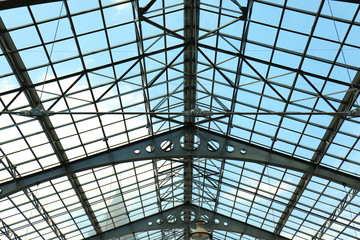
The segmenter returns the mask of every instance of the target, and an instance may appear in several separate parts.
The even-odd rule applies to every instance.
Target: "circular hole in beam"
[[[227,145],[226,147],[226,151],[230,153],[234,151],[235,148],[231,145]]]
[[[149,145],[146,147],[146,151],[150,153],[154,151],[154,146],[153,145]]]
[[[176,218],[174,215],[171,214],[167,216],[167,219],[168,223],[172,224],[176,222],[177,219]]]
[[[140,150],[139,149],[135,149],[134,152],[137,156],[140,152]]]
[[[192,223],[195,219],[195,215],[194,211],[191,211],[190,214],[190,220]],[[183,222],[185,222],[185,211],[183,211],[180,213],[180,217]]]
[[[209,140],[207,143],[207,148],[210,152],[214,152],[218,150],[220,146],[219,142],[216,140]]]
[[[240,151],[241,154],[244,155],[247,153],[246,149],[242,148]]]
[[[201,220],[202,220],[206,223],[208,223],[210,218],[209,217],[209,216],[204,214],[202,215],[201,216]]]
[[[174,143],[172,141],[168,140],[165,140],[161,142],[160,146],[163,151],[167,152],[171,151],[174,147]]]
[[[186,136],[182,136],[180,139],[180,146],[186,150],[190,151],[198,148],[200,144],[200,138],[196,135],[194,134],[192,138]]]

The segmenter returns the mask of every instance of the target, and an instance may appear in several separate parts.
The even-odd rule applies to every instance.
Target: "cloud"
[[[19,87],[18,81],[12,76],[7,76],[9,77],[1,78],[0,81],[0,92],[4,92],[15,88]]]
[[[117,3],[118,3],[120,4],[115,7],[118,11],[118,14],[123,11],[129,11],[131,8],[131,3],[127,2],[127,0],[112,0],[112,2]],[[125,3],[126,2],[128,3]]]

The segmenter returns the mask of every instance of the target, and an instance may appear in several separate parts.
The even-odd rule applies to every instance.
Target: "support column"
[[[199,24],[199,14],[200,0],[184,0],[184,33],[185,43],[189,44],[186,48],[184,54],[184,76],[185,80],[184,85],[184,111],[189,112],[196,107],[196,90],[197,86],[196,82],[197,62],[197,43]],[[190,224],[191,215],[190,217],[192,197],[193,165],[193,157],[184,158],[184,191],[185,215],[184,214],[185,223],[189,223],[188,227],[184,231],[184,239],[189,240],[191,231]],[[184,117],[184,121],[187,126],[184,142],[184,147],[187,149],[193,149],[194,145],[194,138],[195,116],[188,115]]]

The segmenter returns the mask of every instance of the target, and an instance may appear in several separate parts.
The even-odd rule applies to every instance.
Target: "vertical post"
[[[200,0],[184,0],[184,34],[185,42],[189,43],[184,53],[184,76],[185,80],[184,85],[184,111],[188,112],[195,108],[197,103],[196,100],[196,93],[197,85],[196,81],[197,63],[197,43],[199,24],[199,14]],[[185,229],[184,236],[185,240],[190,240],[191,200],[192,202],[193,158],[184,158],[184,200],[185,204],[184,217],[185,222],[189,223],[189,227]],[[195,117],[191,115],[184,115],[184,123],[188,126],[184,141],[184,147],[188,149],[193,149],[194,145],[194,137]]]

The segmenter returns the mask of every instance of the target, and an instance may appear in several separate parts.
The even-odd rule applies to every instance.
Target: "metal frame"
[[[71,36],[48,42],[44,41],[40,25],[53,22],[56,18],[38,21],[31,5],[56,2],[60,0],[14,1],[0,1],[0,10],[21,7],[29,13],[32,23],[7,29],[0,18],[0,44],[3,56],[13,71],[0,77],[15,76],[20,86],[1,92],[0,98],[3,108],[0,115],[6,113],[20,135],[16,140],[23,140],[37,164],[42,164],[20,127],[31,122],[38,122],[48,141],[58,162],[45,170],[41,167],[32,173],[21,174],[4,149],[0,149],[1,164],[12,180],[0,183],[0,200],[10,202],[21,213],[24,220],[41,236],[41,230],[36,228],[32,218],[22,212],[22,205],[11,200],[13,196],[22,195],[58,239],[66,239],[53,211],[48,211],[41,197],[36,197],[35,185],[50,184],[55,190],[56,180],[66,176],[66,181],[70,184],[93,231],[88,239],[103,239],[130,234],[140,231],[161,230],[161,239],[168,239],[167,228],[179,228],[183,232],[177,239],[189,239],[191,229],[192,209],[197,209],[211,217],[207,227],[227,232],[234,232],[266,239],[287,239],[279,235],[312,235],[312,239],[320,239],[337,224],[345,227],[333,238],[352,237],[345,229],[359,230],[355,220],[359,214],[351,211],[353,205],[357,206],[360,176],[342,165],[350,163],[360,166],[358,162],[347,159],[353,151],[360,151],[357,147],[360,137],[341,128],[349,122],[357,124],[360,81],[359,67],[346,63],[343,48],[360,50],[360,46],[347,42],[352,28],[360,28],[360,23],[356,21],[360,6],[355,10],[352,19],[323,14],[327,1],[321,1],[315,12],[264,0],[249,0],[246,6],[241,6],[236,0],[232,1],[234,9],[226,9],[224,0],[217,3],[186,0],[182,3],[170,5],[164,0],[148,0],[143,7],[137,0],[105,5],[99,0],[98,7],[73,14],[69,1],[63,1],[64,11],[57,20],[68,20]],[[116,219],[105,223],[99,211],[110,212],[113,199],[104,194],[102,182],[106,177],[96,176],[103,168],[110,168],[115,173],[118,192],[110,191],[122,200],[139,201],[141,220],[131,221],[131,203],[122,204],[125,225],[116,226]],[[58,106],[62,101],[72,120],[57,127],[74,126],[80,143],[67,148],[63,146],[64,139],[58,136],[50,111]],[[40,41],[36,45],[18,49],[9,34],[28,27],[33,28]],[[128,22],[107,26],[106,10],[129,3],[132,17]],[[54,61],[46,45],[59,43],[74,39],[76,55]],[[306,191],[314,191],[314,202],[321,204],[331,187],[344,195],[335,198],[332,209],[318,213],[316,205],[306,206]],[[308,32],[286,28],[285,17],[290,12],[313,17],[312,27]],[[83,33],[78,32],[76,18],[92,13],[99,13],[104,27]],[[322,20],[333,21],[335,27],[340,23],[347,26],[341,39],[331,39],[320,35],[316,30]],[[107,47],[84,53],[80,39],[96,33],[104,33]],[[326,41],[337,46],[335,57],[320,57],[310,52],[312,40]],[[27,67],[21,58],[21,53],[40,47],[48,60],[39,66]],[[135,181],[134,188],[128,190],[120,184],[118,164],[132,163]],[[136,37],[130,42],[115,45],[111,43],[111,30],[130,25]],[[258,6],[279,9],[279,25],[255,19],[253,15]],[[285,32],[306,38],[304,49],[300,51],[281,47],[281,36]],[[274,44],[252,39],[251,32],[255,24],[275,31]],[[100,112],[101,104],[116,99],[118,107],[110,110],[122,119],[108,124],[103,118],[106,112]],[[91,153],[80,136],[99,129],[101,134],[89,144],[94,144],[102,140],[104,147]],[[58,77],[55,66],[76,59],[80,60],[80,69]],[[56,82],[61,92],[43,101],[38,93],[38,87]],[[54,73],[53,79],[35,83],[28,73],[45,67]],[[250,205],[243,222],[217,213],[223,211],[235,217],[238,201],[247,200],[243,207]],[[330,70],[324,75],[303,68],[307,60],[330,65]],[[107,53],[111,63],[102,63],[94,67],[87,67],[86,58],[99,53]],[[153,178],[157,206],[148,203],[148,195],[143,193],[143,183]],[[279,185],[290,182],[286,178],[293,169],[298,180],[288,197],[277,193],[288,189]],[[335,67],[358,73],[349,81],[335,78],[330,74]],[[2,234],[8,238],[20,239],[16,232],[20,230],[0,219]],[[168,21],[168,16],[179,11],[183,12],[184,26],[175,30]],[[299,58],[298,66],[277,63],[275,59],[278,52]],[[132,44],[136,46],[133,55],[117,59],[113,50]],[[272,79],[272,69],[289,72],[278,76],[293,74],[290,84]],[[78,120],[73,111],[91,106],[97,114]],[[306,233],[300,228],[312,221],[310,215],[324,220],[312,232]],[[250,55],[248,44],[271,52],[267,59]],[[326,93],[326,86],[330,84],[343,87],[345,94],[340,98]],[[311,107],[292,99],[298,93],[317,99]],[[200,20],[204,13],[216,14],[213,29],[209,29]],[[291,107],[305,109],[312,113],[303,118],[288,114]],[[329,152],[333,144],[345,148],[348,152],[341,158]],[[27,98],[28,112],[23,112],[23,106],[11,107],[22,94]],[[88,120],[96,120],[98,125],[84,132],[77,126]],[[144,180],[137,166],[149,164],[152,175]],[[312,116],[321,114],[332,119],[327,126],[312,120]],[[282,129],[300,135],[297,141],[279,137]],[[83,93],[90,94],[81,104],[71,108],[70,101]],[[93,87],[91,74],[96,74],[111,80]],[[106,129],[114,123],[125,127],[121,133],[109,134]],[[75,161],[67,155],[74,148],[80,148],[85,153]],[[319,141],[318,145],[311,147],[301,143],[301,139],[309,136]],[[108,138],[126,135],[120,147],[112,146]],[[329,167],[323,160],[330,156],[342,161],[339,166]],[[237,35],[226,33],[227,27],[239,23],[243,24]],[[323,136],[314,136],[304,131],[308,126],[323,130]],[[124,101],[126,94],[141,94],[141,100],[132,103]],[[305,125],[304,129],[294,129],[283,122],[289,119]],[[277,148],[277,140],[295,147],[293,152]],[[275,229],[272,233],[252,226],[251,222],[260,217],[257,224]],[[313,176],[321,178],[323,189],[318,191],[309,187],[316,182]],[[299,227],[290,229],[297,210],[304,214],[303,219],[295,221]],[[298,147],[314,153],[309,157],[301,157],[295,152]],[[139,142],[131,134],[146,127],[146,133]],[[280,104],[283,111],[274,111],[272,106],[266,106],[267,99]],[[355,139],[351,146],[337,140],[339,135]],[[260,99],[254,102],[241,99],[244,91]],[[88,184],[100,190],[99,196],[93,197],[87,191]],[[234,168],[239,179],[230,183],[229,166]],[[85,185],[80,179],[84,173],[96,179]],[[260,124],[276,129],[270,134],[257,128]],[[249,79],[262,85],[255,90],[247,87]],[[146,24],[162,33],[153,35],[146,33]],[[145,121],[133,128],[130,120],[142,117]],[[252,108],[254,115],[242,114],[239,107]],[[118,86],[123,83],[136,85],[130,92]],[[18,122],[14,113],[29,117],[29,121]],[[84,80],[86,88],[74,91],[76,84]],[[275,121],[265,121],[261,115],[280,117]],[[251,121],[252,125],[245,127],[236,117]],[[257,137],[271,139],[269,146],[258,141]],[[93,209],[93,202],[105,203],[101,209]],[[134,112],[131,117],[128,109],[142,107],[143,111]],[[277,169],[281,174],[270,177],[269,170]],[[157,214],[147,216],[147,208],[156,209]],[[236,130],[249,133],[249,137],[237,136]],[[73,77],[77,78],[65,88],[61,85]],[[302,78],[307,87],[303,89],[296,84]],[[229,195],[234,200],[227,204],[222,195]],[[246,164],[256,163],[259,169],[251,170]],[[229,95],[217,91],[221,87],[229,89]],[[214,219],[229,223],[228,226],[213,223]],[[128,197],[128,192],[139,192],[139,197]],[[226,63],[233,60],[237,62],[228,70]],[[163,48],[152,50],[158,42],[162,42]],[[154,97],[157,88],[167,89]],[[109,69],[111,77],[99,73]],[[321,87],[315,84],[313,79],[324,82]],[[157,67],[153,69],[149,61],[158,62]],[[85,238],[79,224],[75,229]],[[157,60],[158,53],[165,55],[163,60]],[[12,95],[6,104],[1,98]],[[119,65],[127,67],[119,74]],[[239,190],[250,196],[239,196]],[[173,109],[182,114],[171,115]],[[117,94],[108,97],[114,88]],[[344,215],[350,213],[350,218],[343,219]],[[155,223],[159,219],[164,219],[162,224]],[[132,71],[137,71],[136,75],[128,76]],[[246,181],[257,181],[254,186]],[[226,192],[226,187],[237,192]],[[199,200],[199,207],[192,204]],[[225,41],[229,48],[221,46]],[[267,201],[268,205],[256,199]],[[172,223],[174,215],[178,220]],[[353,3],[358,1],[342,0]],[[279,212],[276,205],[283,209]]]
[[[149,159],[177,159],[196,158],[231,159],[242,161],[246,161],[285,168],[309,174],[309,177],[315,176],[329,180],[338,183],[356,190],[360,190],[360,177],[337,171],[333,169],[292,157],[254,145],[232,138],[227,137],[201,129],[192,129],[192,132],[197,132],[201,143],[198,149],[188,150],[181,146],[183,137],[187,134],[188,128],[181,128],[176,130],[162,134],[122,147],[72,162],[67,163],[60,166],[27,176],[18,178],[12,181],[0,184],[1,193],[0,197],[5,197],[10,195],[25,188],[66,175],[90,169],[126,162],[139,161]],[[219,149],[212,148],[212,141],[219,143]],[[161,146],[166,146],[170,144],[171,150],[163,150]],[[230,153],[227,149],[228,146],[232,146],[235,150]],[[153,152],[149,152],[145,149],[149,146],[153,147]],[[180,161],[185,163],[184,159]]]
[[[33,83],[32,82],[26,70],[26,68],[9,34],[8,34],[4,24],[0,17],[0,32],[2,32],[0,40],[0,46],[4,53],[14,72],[19,83],[22,88],[26,88]],[[67,163],[68,159],[66,155],[63,147],[59,140],[59,138],[54,130],[54,127],[49,117],[50,116],[43,116],[38,119],[42,128],[53,148],[59,161],[62,165]],[[68,177],[82,205],[94,227],[97,233],[101,233],[101,229],[99,223],[98,223],[81,185],[74,174],[68,174]],[[29,102],[32,109],[38,108],[39,109],[44,109],[39,96],[34,89],[25,89],[24,92]],[[45,214],[44,219],[48,222],[51,227],[54,227],[56,235],[61,239],[65,239],[61,232],[44,210]],[[24,189],[24,192],[29,191],[31,196],[36,199],[29,189]],[[39,205],[37,202],[35,206]]]
[[[39,4],[54,2],[63,1],[61,0],[19,0],[15,1],[9,0],[1,0],[0,3],[0,10],[9,9],[19,7],[32,5]]]
[[[242,233],[257,238],[271,240],[287,240],[289,239],[274,234],[270,232],[236,220],[236,219],[225,216],[194,205],[183,204],[173,208],[163,211],[159,213],[128,224],[108,231],[93,237],[85,238],[87,240],[104,240],[128,235],[134,232],[139,232],[163,229],[182,228],[189,228],[189,224],[193,228],[195,228],[195,221],[189,222],[185,222],[185,212],[189,211],[199,211],[203,215],[208,216],[208,222],[204,224],[204,227],[211,230],[218,230]]]

